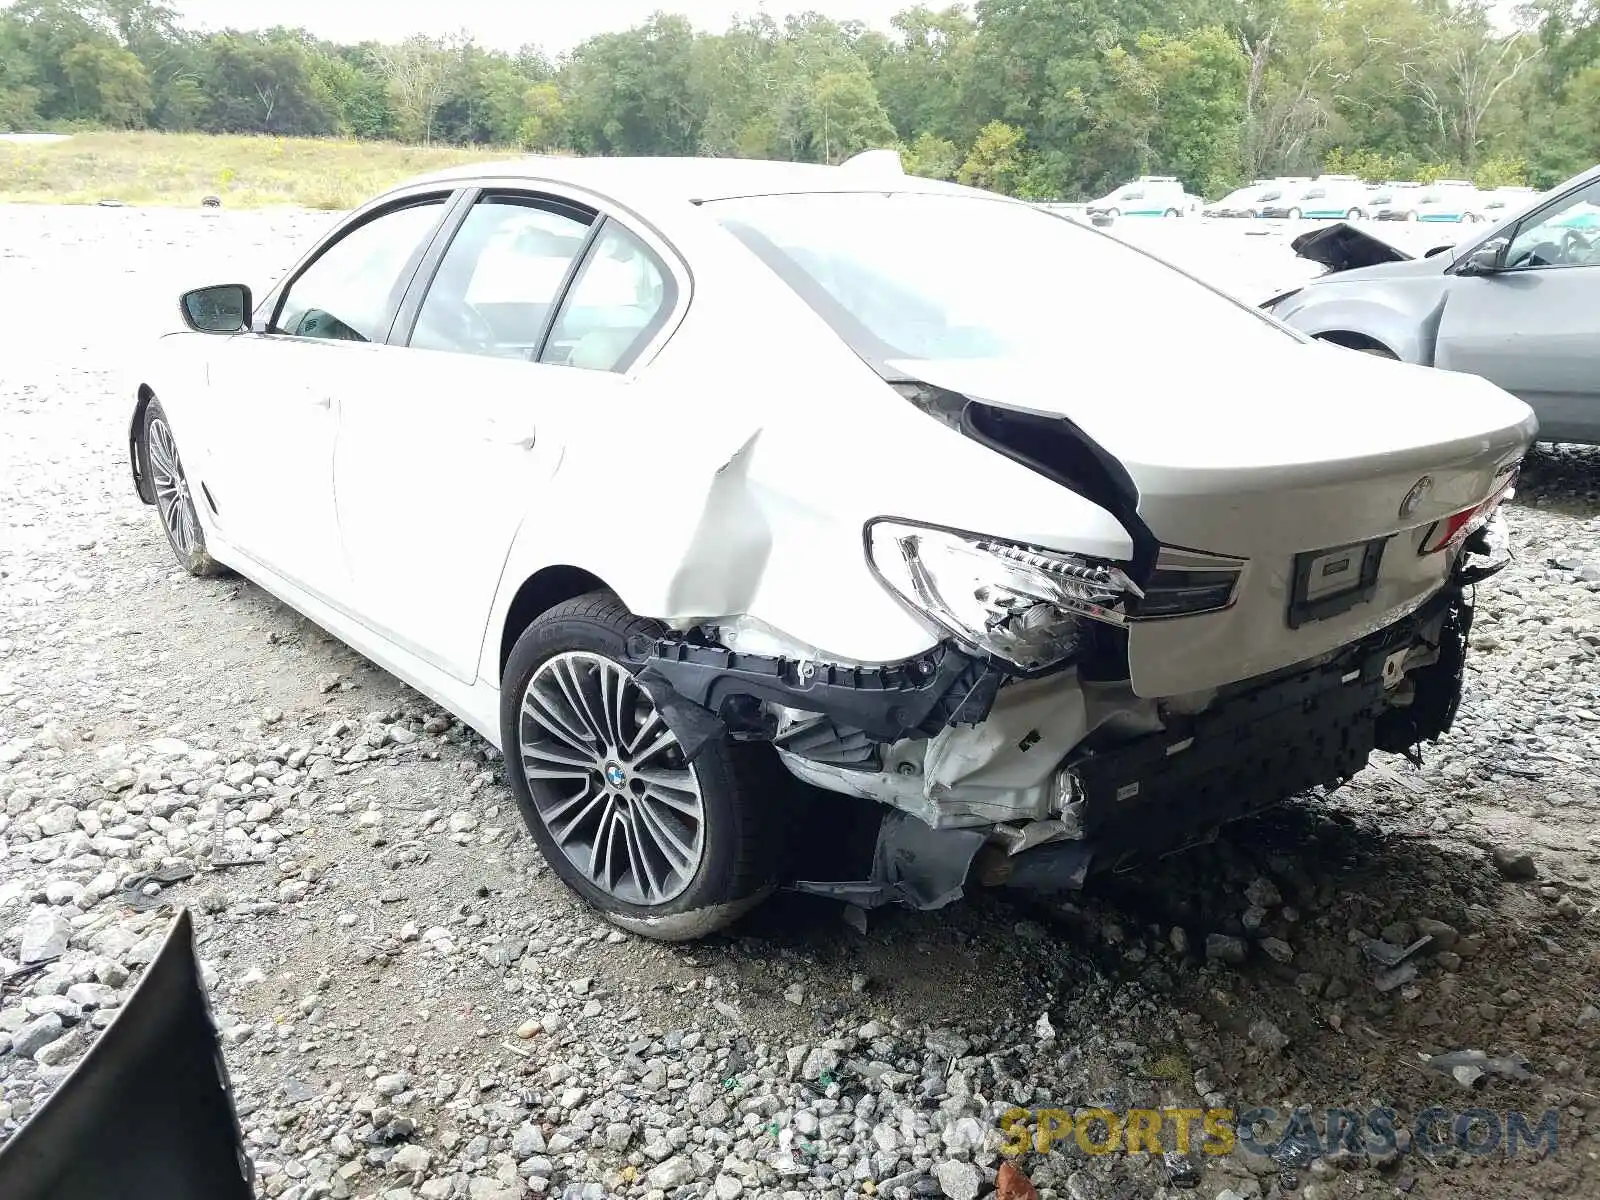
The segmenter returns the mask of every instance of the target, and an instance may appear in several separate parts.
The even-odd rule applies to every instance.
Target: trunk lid
[[[1138,514],[1162,545],[1246,560],[1230,609],[1206,614],[1136,621],[1130,628],[1131,683],[1142,696],[1169,696],[1213,688],[1303,661],[1398,620],[1444,583],[1448,554],[1418,555],[1427,527],[1490,496],[1504,465],[1521,458],[1537,426],[1529,407],[1480,378],[1385,361],[1333,346],[1285,338],[1282,346],[1235,360],[1221,350],[1208,363],[1142,358],[1136,376],[1110,365],[1064,377],[1060,365],[987,360],[896,363],[895,369],[978,402],[1067,418],[1125,467],[1138,490]],[[1386,539],[1367,598],[1340,611],[1290,624],[1298,556],[1371,542]],[[1317,564],[1322,571],[1343,561],[1336,555]],[[1071,550],[1071,531],[1064,530],[1060,549]]]

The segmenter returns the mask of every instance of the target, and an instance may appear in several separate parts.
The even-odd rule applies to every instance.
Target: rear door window
[[[545,363],[605,371],[625,371],[664,324],[675,306],[676,288],[671,272],[644,242],[613,219],[606,220],[564,300],[540,359]]]
[[[534,358],[554,308],[589,238],[593,214],[530,195],[494,195],[483,196],[471,209],[456,232],[428,288],[408,343],[413,347],[497,357]]]

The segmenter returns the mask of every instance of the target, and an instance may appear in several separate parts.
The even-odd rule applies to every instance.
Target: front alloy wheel
[[[144,414],[144,451],[159,517],[175,557],[189,574],[202,577],[220,574],[224,568],[209,555],[190,484],[185,474],[168,418],[158,400],[151,399]]]
[[[663,631],[661,624],[635,616],[610,592],[596,592],[561,603],[538,617],[519,637],[501,679],[501,731],[507,780],[544,859],[566,885],[614,924],[661,941],[702,937],[731,923],[770,892],[773,878],[772,828],[779,815],[777,765],[768,747],[736,744],[724,736],[699,745],[690,761],[671,718],[635,676],[637,645],[650,645]]]

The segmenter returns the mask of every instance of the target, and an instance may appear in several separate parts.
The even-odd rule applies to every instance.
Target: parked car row
[[[1472,223],[1501,220],[1532,204],[1540,197],[1531,187],[1513,187],[1484,190],[1465,180],[1441,180],[1426,185],[1410,181],[1389,181],[1379,184],[1365,183],[1355,176],[1334,174],[1315,177],[1287,177],[1258,180],[1201,209],[1203,216],[1217,218],[1261,218],[1285,220],[1367,220],[1449,223]]]

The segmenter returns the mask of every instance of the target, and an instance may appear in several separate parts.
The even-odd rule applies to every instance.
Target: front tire
[[[1302,217],[1302,210],[1298,208],[1289,208],[1287,215],[1287,219],[1292,220],[1300,220]]]
[[[186,572],[197,577],[212,577],[224,573],[225,568],[209,555],[193,494],[183,468],[169,421],[158,399],[151,399],[145,410],[142,431],[143,449],[159,517],[174,555]]]
[[[685,758],[676,730],[633,676],[638,664],[628,648],[639,639],[660,636],[660,624],[634,616],[609,592],[594,592],[559,605],[537,618],[518,639],[502,676],[501,727],[507,780],[544,859],[567,886],[608,920],[631,932],[662,941],[692,940],[722,929],[760,902],[772,889],[772,762],[763,748],[722,739],[706,744],[691,762]]]

